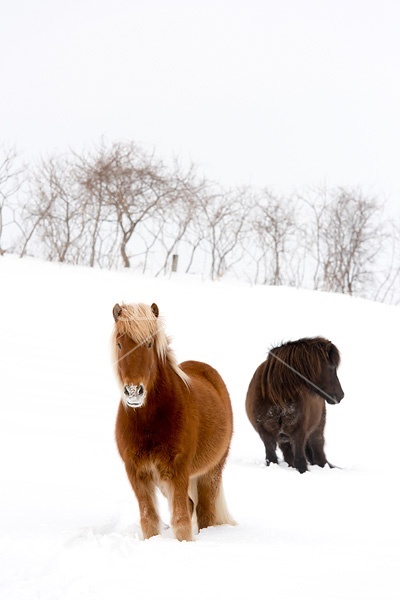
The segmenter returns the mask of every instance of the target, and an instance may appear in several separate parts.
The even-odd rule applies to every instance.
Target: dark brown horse
[[[155,304],[148,306],[143,304],[117,305],[113,309],[115,324],[112,339],[116,375],[122,392],[116,423],[116,437],[118,449],[125,464],[127,474],[139,504],[141,528],[145,539],[160,533],[160,520],[156,506],[156,486],[167,497],[172,515],[171,524],[178,540],[193,540],[192,519],[197,518],[198,529],[219,524],[235,524],[227,510],[222,487],[222,472],[228,454],[232,433],[232,409],[227,388],[217,371],[205,363],[188,361],[178,365],[170,346]]]
[[[292,341],[270,350],[267,360],[260,365],[255,372],[249,386],[246,399],[246,412],[251,423],[260,436],[265,446],[266,464],[277,463],[276,446],[280,447],[285,461],[302,473],[307,470],[307,462],[313,465],[323,466],[328,463],[324,450],[324,430],[326,418],[326,410],[325,401],[331,404],[338,404],[344,396],[337,374],[340,358],[339,350],[332,342],[320,337]]]

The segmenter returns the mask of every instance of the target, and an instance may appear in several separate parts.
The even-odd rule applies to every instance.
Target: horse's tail
[[[233,525],[237,524],[230,514],[227,505],[224,493],[222,481],[221,481],[215,506],[216,508],[216,521],[218,525],[226,524]]]

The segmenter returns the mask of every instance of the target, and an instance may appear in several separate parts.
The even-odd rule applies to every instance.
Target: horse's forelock
[[[156,316],[151,307],[145,304],[133,304],[127,305],[123,304],[121,307],[121,312],[115,324],[114,332],[116,336],[120,334],[128,335],[131,339],[140,344],[144,343],[153,339],[158,357],[163,361],[167,360],[173,369],[187,385],[190,379],[180,368],[177,362],[173,351],[170,347],[170,341],[165,332],[162,317]]]
[[[121,308],[120,314],[115,324],[115,329],[118,334],[125,334],[135,341],[142,342],[154,336],[160,324],[158,322],[150,307],[144,304],[131,304],[129,305],[122,305]]]

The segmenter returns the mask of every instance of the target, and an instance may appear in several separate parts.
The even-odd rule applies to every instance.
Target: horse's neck
[[[156,408],[159,403],[164,401],[163,399],[168,398],[169,394],[175,389],[177,380],[179,377],[169,362],[166,360],[164,361],[159,361],[153,373],[148,389],[148,398],[146,401],[146,405],[151,404],[151,407]]]
[[[166,393],[173,390],[177,384],[177,380],[180,379],[178,374],[174,370],[167,358],[165,361],[161,361],[158,363],[153,382],[152,390],[156,392]]]
[[[164,423],[165,426],[167,421],[174,421],[176,416],[176,411],[179,410],[180,403],[179,399],[180,395],[176,393],[177,382],[180,378],[175,372],[170,364],[166,362],[167,363],[158,365],[157,369],[150,388],[144,405],[136,409],[130,414],[140,428],[144,427],[150,431],[156,422]]]

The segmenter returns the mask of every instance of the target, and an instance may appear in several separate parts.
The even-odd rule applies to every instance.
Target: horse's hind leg
[[[196,509],[198,526],[199,530],[217,524],[216,506],[216,502],[221,483],[222,469],[218,466],[209,472],[198,477],[197,481],[198,499]]]
[[[198,527],[200,529],[215,525],[226,524],[234,525],[235,522],[230,515],[226,503],[222,483],[222,473],[226,457],[225,455],[222,460],[216,466],[206,473],[198,477],[197,481],[198,499],[196,508]]]

